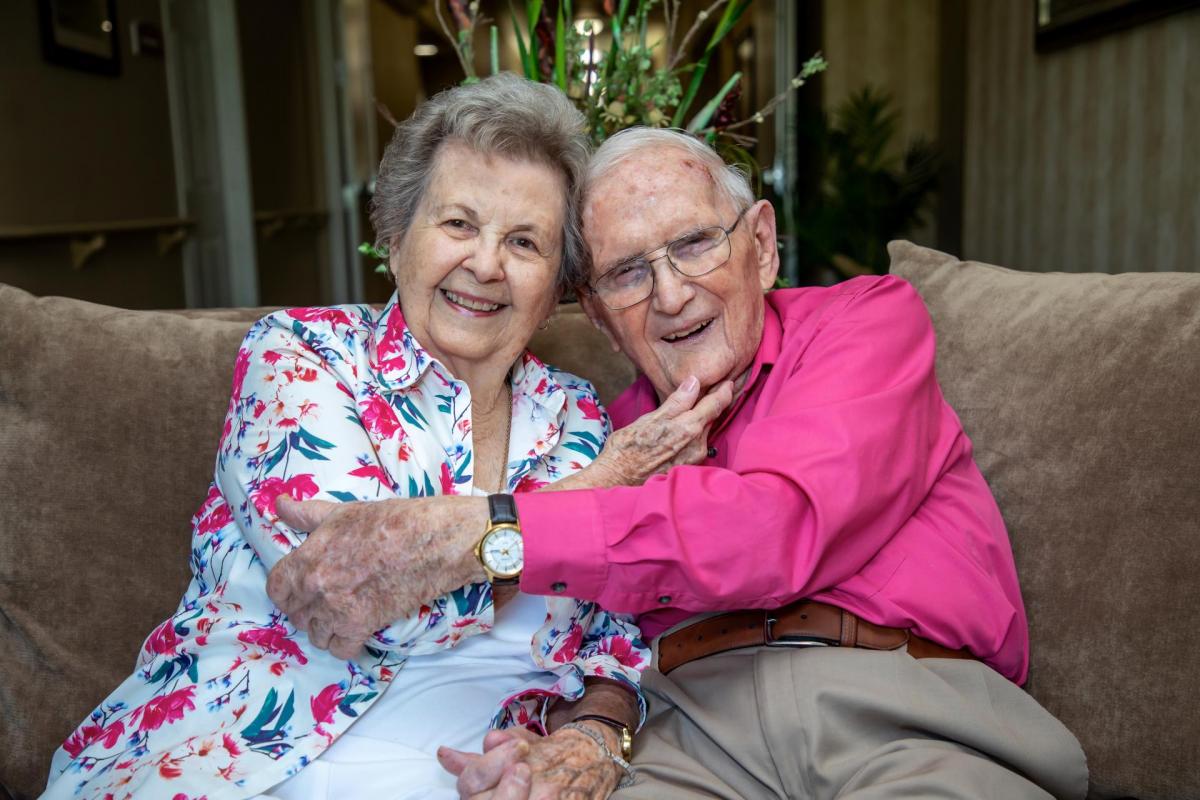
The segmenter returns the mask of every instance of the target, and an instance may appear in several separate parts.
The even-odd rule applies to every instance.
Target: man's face
[[[675,271],[664,257],[654,262],[655,292],[639,304],[614,312],[594,293],[583,293],[581,300],[589,316],[650,380],[661,401],[691,375],[698,377],[702,391],[727,379],[740,380],[751,365],[762,335],[763,293],[773,285],[778,269],[774,212],[769,203],[761,201],[750,208],[730,236],[730,259],[725,265],[701,277],[687,277]],[[704,227],[733,225],[739,210],[719,195],[708,166],[681,149],[661,146],[636,153],[590,187],[583,215],[584,233],[592,258],[591,282],[617,263],[645,253]]]

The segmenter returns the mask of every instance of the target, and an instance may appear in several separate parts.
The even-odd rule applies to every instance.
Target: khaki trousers
[[[1073,735],[1029,695],[979,661],[912,658],[902,651],[883,652],[831,647],[788,649],[758,647],[717,654],[683,665],[665,677],[655,669],[645,671],[642,684],[650,704],[649,719],[634,743],[635,784],[612,795],[615,800],[671,800],[686,798],[785,798],[867,800],[878,798],[1084,798],[1088,787],[1084,754]]]

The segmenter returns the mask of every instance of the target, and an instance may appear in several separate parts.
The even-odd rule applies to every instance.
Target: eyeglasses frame
[[[683,278],[696,278],[705,276],[727,265],[732,255],[732,246],[731,235],[748,211],[753,208],[753,204],[742,209],[733,223],[727,227],[719,225],[709,226],[693,231],[643,253],[623,260],[608,270],[593,281],[586,284],[586,288],[604,304],[610,311],[619,311],[634,307],[653,296],[656,286],[656,273],[651,269],[650,291],[646,296],[630,304],[616,308],[610,305],[596,288],[596,284],[626,264],[643,258],[649,266],[666,257],[668,265]],[[723,262],[698,275],[690,275],[681,271],[668,254],[672,246],[696,234],[713,228],[719,228],[724,233],[729,249],[729,254]],[[662,251],[661,255],[650,258],[651,254]]]

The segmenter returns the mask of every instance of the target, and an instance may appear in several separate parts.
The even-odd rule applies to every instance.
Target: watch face
[[[519,531],[512,528],[500,528],[490,533],[483,542],[481,552],[482,560],[486,567],[498,576],[507,577],[519,574],[523,568],[523,540]]]

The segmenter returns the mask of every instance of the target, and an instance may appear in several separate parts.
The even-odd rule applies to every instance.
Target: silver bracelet
[[[616,788],[621,789],[625,788],[632,784],[634,779],[633,767],[622,757],[613,753],[608,747],[602,735],[580,722],[570,722],[561,726],[560,730],[569,728],[580,732],[592,739],[600,748],[604,756],[609,759],[623,770],[624,776],[619,782]]]

